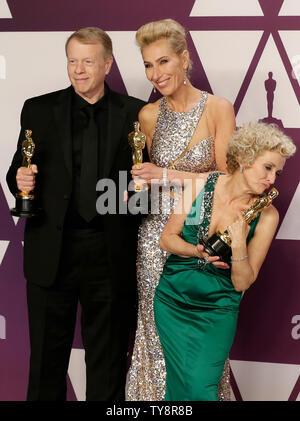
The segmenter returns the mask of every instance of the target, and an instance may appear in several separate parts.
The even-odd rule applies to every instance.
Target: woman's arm
[[[159,104],[160,101],[156,101],[155,103],[150,103],[145,105],[140,111],[138,117],[140,125],[141,130],[146,136],[146,145],[149,157],[150,159],[150,151],[155,129],[158,116]]]
[[[269,249],[278,224],[279,218],[277,210],[271,205],[262,212],[253,237],[247,247],[246,244],[246,238],[249,231],[249,227],[242,218],[232,224],[227,228],[232,241],[232,259],[231,278],[234,286],[237,291],[243,291],[249,288],[255,281]]]
[[[213,96],[208,96],[211,98],[212,104],[208,103],[208,125],[210,129],[210,132],[214,134],[215,150],[215,155],[217,167],[218,170],[227,173],[226,157],[227,147],[229,140],[233,133],[236,128],[235,116],[234,109],[231,103],[226,99]]]
[[[208,263],[212,263],[217,267],[227,269],[228,265],[220,260],[218,256],[211,257],[204,251],[204,247],[201,245],[194,245],[185,241],[181,236],[185,220],[190,212],[190,210],[195,199],[203,188],[206,180],[199,178],[196,180],[191,180],[186,187],[182,196],[174,210],[162,233],[160,240],[160,247],[164,250],[182,257],[189,258],[189,257],[206,258]]]
[[[163,231],[160,240],[160,247],[164,250],[183,257],[203,257],[199,255],[199,251],[195,245],[188,243],[181,238],[181,233],[183,229],[184,223],[191,209],[193,203],[196,197],[204,186],[204,180],[200,179],[196,183],[196,180],[191,180],[186,187],[180,199]]]

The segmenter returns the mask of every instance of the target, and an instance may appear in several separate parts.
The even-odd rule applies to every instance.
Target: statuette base
[[[219,256],[222,261],[229,263],[232,252],[231,248],[227,243],[222,240],[218,234],[219,233],[214,233],[207,241],[201,240],[200,242],[204,247],[205,252],[209,254],[209,256]]]
[[[23,196],[19,197],[16,197],[16,206],[10,210],[11,215],[19,217],[22,217],[29,218],[37,216],[41,214],[41,209],[37,209],[35,201],[29,196]]]

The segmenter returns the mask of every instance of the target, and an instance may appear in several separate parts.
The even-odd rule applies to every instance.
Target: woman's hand
[[[145,163],[133,165],[131,172],[132,176],[134,180],[138,178],[142,179],[143,180],[149,184],[151,183],[151,180],[161,180],[163,177],[163,168],[159,167],[154,164],[149,162],[145,162]]]
[[[237,219],[227,227],[227,230],[231,239],[231,247],[234,248],[241,248],[246,246],[246,241],[248,234],[250,230],[250,226],[247,224],[241,214],[239,212]]]
[[[209,256],[204,250],[204,246],[200,244],[199,243],[196,247],[198,255],[199,258],[203,258],[208,262],[206,263],[211,263],[216,267],[222,269],[229,269],[229,265],[226,263],[222,261],[221,261],[219,256]]]

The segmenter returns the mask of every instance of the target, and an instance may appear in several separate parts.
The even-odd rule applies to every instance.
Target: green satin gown
[[[239,306],[242,294],[234,289],[230,275],[230,269],[226,270],[219,269],[211,264],[204,265],[204,259],[186,258],[171,254],[168,258],[155,293],[154,303],[155,321],[165,358],[167,375],[165,401],[218,401],[217,391],[225,363],[234,339],[236,328]],[[212,208],[214,188],[219,174],[215,173],[209,176],[205,187],[197,197],[185,222],[182,234],[183,240],[196,245],[200,237],[207,238]],[[251,228],[248,235],[247,243],[252,237],[259,218],[259,214],[251,223]]]

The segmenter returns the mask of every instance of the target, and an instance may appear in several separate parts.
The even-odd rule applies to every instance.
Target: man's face
[[[109,73],[113,60],[112,56],[105,59],[104,54],[104,49],[101,43],[89,44],[83,44],[74,38],[69,41],[67,48],[67,56],[68,62],[67,69],[69,78],[77,94],[84,98],[88,102],[93,103],[97,102],[104,94],[104,84],[105,76]]]

